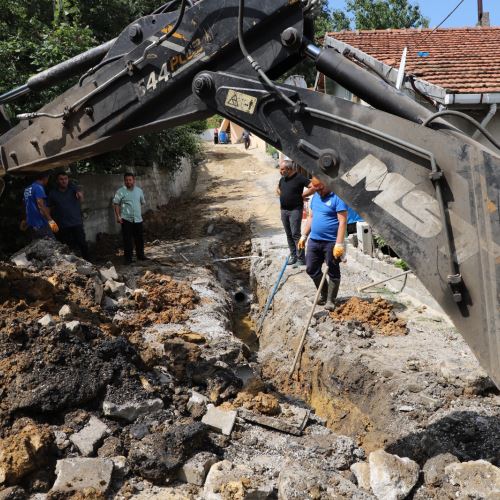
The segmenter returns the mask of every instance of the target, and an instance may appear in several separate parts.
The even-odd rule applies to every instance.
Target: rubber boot
[[[326,280],[322,288],[319,300],[318,301],[318,305],[325,305],[325,304],[327,300],[327,296],[328,290]],[[322,280],[322,276],[320,276],[312,279],[316,287],[318,290]]]
[[[326,310],[330,311],[334,311],[336,307],[336,299],[338,294],[340,283],[340,279],[330,279],[328,283],[327,300],[325,307]]]

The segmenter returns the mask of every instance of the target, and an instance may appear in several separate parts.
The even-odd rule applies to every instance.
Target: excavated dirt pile
[[[366,328],[370,329],[379,334],[387,336],[397,336],[406,335],[408,332],[405,321],[397,317],[393,310],[393,305],[386,300],[378,297],[370,301],[361,299],[357,297],[352,297],[345,302],[340,304],[330,315],[333,320],[344,322],[349,322],[360,323]]]

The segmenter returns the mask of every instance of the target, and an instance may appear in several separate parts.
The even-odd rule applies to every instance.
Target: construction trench
[[[255,327],[287,254],[275,192],[278,174],[272,162],[255,150],[223,145],[207,147],[207,160],[199,166],[196,192],[146,217],[149,261],[123,267],[112,237],[102,243],[93,265],[71,254],[66,247],[47,241],[34,243],[0,265],[0,486],[0,499],[242,499],[447,499],[500,499],[500,394],[446,318],[401,294],[379,287],[375,293],[358,294],[357,289],[371,280],[366,270],[349,258],[344,266],[338,309],[331,315],[318,306],[294,375],[288,374],[316,292],[303,268],[287,270],[260,332]]]

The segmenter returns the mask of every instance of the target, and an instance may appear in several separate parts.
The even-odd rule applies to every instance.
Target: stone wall
[[[97,234],[103,232],[111,234],[119,232],[120,227],[115,221],[112,203],[112,199],[117,189],[123,185],[123,174],[94,174],[84,174],[77,177],[77,181],[81,186],[85,195],[85,200],[83,204],[83,211],[86,233],[88,241],[94,241]],[[143,189],[146,199],[146,205],[144,211],[156,209],[167,204],[171,199],[187,195],[192,191],[195,183],[195,170],[191,162],[185,159],[178,170],[171,172],[156,166],[147,170],[144,175],[137,175],[136,184]]]

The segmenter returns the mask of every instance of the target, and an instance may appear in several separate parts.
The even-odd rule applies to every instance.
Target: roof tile
[[[433,34],[431,29],[398,29],[343,32],[329,33],[328,35],[352,46],[389,65],[398,68],[404,47],[408,47],[406,72],[445,89],[450,93],[489,93],[500,92],[500,27],[478,27],[476,28],[458,28],[438,29]],[[428,52],[427,58],[418,53]]]

